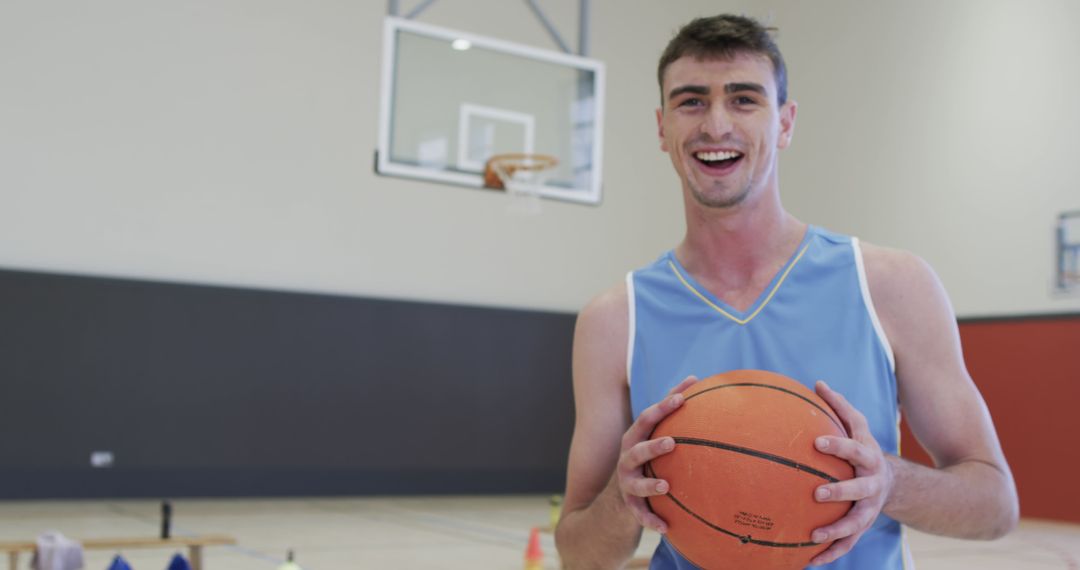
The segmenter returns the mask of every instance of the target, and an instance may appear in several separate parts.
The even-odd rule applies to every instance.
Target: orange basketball
[[[658,424],[652,438],[671,436],[676,440],[676,449],[648,463],[645,474],[668,481],[670,493],[649,499],[650,508],[668,523],[667,539],[678,552],[702,569],[791,570],[804,568],[814,556],[825,550],[829,544],[813,544],[810,531],[838,520],[851,508],[851,502],[818,502],[813,497],[814,490],[824,483],[853,478],[854,470],[847,461],[816,451],[813,440],[820,435],[846,436],[846,431],[832,408],[811,390],[784,375],[758,370],[738,370],[706,378],[685,391],[685,404]]]

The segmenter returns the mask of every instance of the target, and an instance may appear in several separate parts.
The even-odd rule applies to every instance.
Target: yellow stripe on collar
[[[790,272],[809,248],[809,244],[806,244],[799,252],[784,271],[780,278],[770,291],[767,297],[760,304],[756,310],[745,319],[741,319],[733,315],[712,301],[703,293],[694,287],[682,274],[676,266],[673,261],[669,260],[668,264],[670,268],[684,286],[705,303],[719,313],[740,325],[744,325],[753,320],[770,301],[783,283]]]

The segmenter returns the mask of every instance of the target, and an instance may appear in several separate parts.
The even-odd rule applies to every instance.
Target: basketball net
[[[522,215],[536,215],[542,212],[541,194],[544,184],[557,164],[557,159],[546,154],[511,154],[495,155],[488,160],[485,176],[485,186],[504,189],[511,198],[511,202],[508,208],[509,212]]]

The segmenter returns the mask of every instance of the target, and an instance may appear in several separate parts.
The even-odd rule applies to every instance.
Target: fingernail
[[[831,491],[827,488],[820,488],[816,490],[816,497],[819,501],[823,501],[827,499],[831,496]]]
[[[668,490],[668,485],[665,481],[661,481],[656,484],[656,491],[660,493],[666,493]]]
[[[671,438],[666,438],[661,442],[661,447],[663,451],[669,451],[673,450],[675,446],[675,441]]]
[[[829,448],[829,442],[827,438],[823,437],[820,437],[815,440],[815,443],[818,449],[823,451]]]
[[[665,525],[658,525],[655,529],[657,533],[664,534],[668,531]]]
[[[671,399],[673,405],[677,406],[682,404],[684,398],[682,394],[676,394],[672,397],[672,401]]]
[[[828,537],[826,533],[818,531],[820,532],[814,532],[812,536],[812,541],[819,544],[824,543]]]

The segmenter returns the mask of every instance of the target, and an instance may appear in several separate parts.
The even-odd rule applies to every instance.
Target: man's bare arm
[[[649,440],[653,426],[682,403],[681,392],[695,380],[688,379],[675,388],[667,398],[643,411],[636,421],[631,421],[626,365],[628,333],[627,295],[624,288],[618,287],[603,294],[587,306],[579,317],[575,332],[573,367],[576,420],[570,453],[563,513],[556,531],[556,542],[564,567],[570,569],[601,569],[621,567],[631,558],[639,542],[643,525],[664,533],[666,524],[648,509],[643,497],[667,493],[667,482],[643,476],[641,465],[675,448],[673,439]]]
[[[845,459],[856,466],[856,479],[820,486],[815,494],[820,501],[855,501],[854,507],[841,520],[813,532],[815,542],[837,541],[812,561],[814,565],[829,563],[848,552],[881,512],[911,527],[931,533],[957,537],[990,539],[1000,537],[1016,526],[1019,511],[1015,486],[987,409],[964,364],[955,317],[942,285],[927,263],[905,252],[866,245],[862,246],[869,289],[874,306],[894,352],[901,409],[917,439],[931,455],[936,466],[931,469],[882,452],[866,426],[866,419],[839,394],[819,384],[818,391],[853,430],[852,438],[821,437],[817,443],[819,450]]]
[[[864,245],[868,282],[878,313],[895,354],[901,408],[914,435],[933,458],[935,469],[889,456],[894,478],[894,485],[883,510],[886,514],[918,530],[956,537],[990,539],[1000,537],[1016,527],[1019,510],[1015,485],[987,408],[964,363],[956,317],[940,280],[925,262],[911,254]]]
[[[573,377],[576,418],[570,452],[563,510],[555,535],[557,545],[564,568],[617,568],[631,557],[639,541],[642,529],[623,502],[613,478],[620,447],[620,439],[631,423],[626,374],[626,356],[628,337],[627,295],[624,287],[615,287],[593,300],[579,315],[575,329],[573,356]]]

